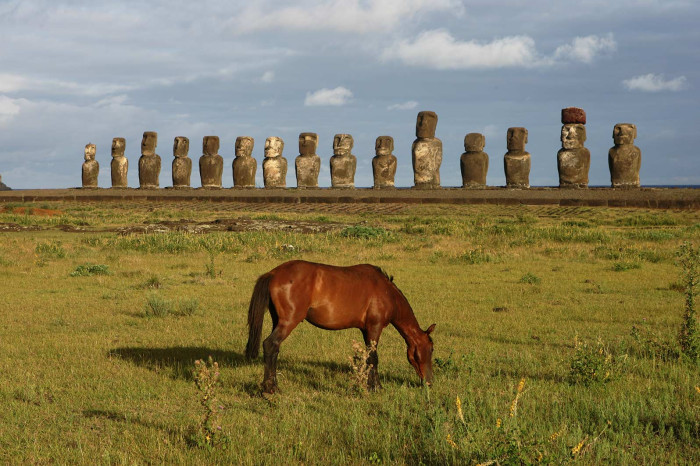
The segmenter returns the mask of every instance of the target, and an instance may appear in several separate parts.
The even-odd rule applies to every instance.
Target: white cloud
[[[597,56],[603,53],[610,53],[616,51],[617,45],[612,34],[610,33],[605,36],[598,36],[592,35],[584,37],[576,37],[571,44],[566,44],[558,47],[555,51],[553,57],[555,61],[576,61],[584,63],[592,63]]]
[[[353,96],[352,92],[344,87],[340,86],[332,89],[323,88],[312,93],[311,92],[307,92],[304,104],[306,106],[341,106],[346,104]]]
[[[623,85],[629,90],[634,90],[646,92],[679,91],[686,89],[688,83],[684,75],[673,79],[666,80],[663,75],[658,75],[651,73],[648,74],[635,77],[622,81]]]
[[[20,106],[17,100],[9,98],[5,96],[0,95],[0,123],[4,123],[11,120],[15,116],[20,113]]]
[[[233,17],[231,24],[231,31],[238,34],[275,29],[300,30],[329,30],[339,32],[362,33],[376,33],[380,31],[390,31],[403,24],[409,19],[431,12],[442,11],[450,11],[454,14],[460,14],[464,11],[461,2],[453,0],[306,0],[299,6],[278,7],[268,4],[253,3]]]
[[[409,110],[414,109],[418,106],[418,102],[414,101],[409,101],[405,102],[391,105],[387,107],[387,110]]]
[[[572,43],[558,47],[550,58],[537,52],[535,40],[525,35],[500,38],[484,43],[473,41],[459,41],[444,29],[423,31],[414,41],[400,40],[384,50],[380,57],[385,60],[397,60],[409,65],[437,69],[474,69],[546,66],[561,62],[572,61],[591,63],[595,57],[602,53],[614,51],[617,46],[611,33],[604,37],[592,36],[574,38]]]
[[[265,71],[261,77],[260,80],[265,83],[270,83],[274,81],[275,77],[275,75],[273,71]]]

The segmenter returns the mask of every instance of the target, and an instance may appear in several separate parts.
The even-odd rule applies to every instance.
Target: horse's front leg
[[[369,367],[369,371],[367,383],[369,391],[373,391],[382,388],[378,374],[378,358],[377,349],[380,333],[381,335],[381,330],[377,332],[363,331],[363,336],[368,352],[366,363]]]

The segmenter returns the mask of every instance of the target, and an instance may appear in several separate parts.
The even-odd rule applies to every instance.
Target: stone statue
[[[633,143],[637,135],[637,130],[636,125],[627,123],[619,123],[615,125],[613,132],[614,146],[609,151],[608,160],[611,177],[611,183],[613,188],[639,187],[640,183],[641,151]]]
[[[90,143],[85,146],[84,153],[84,162],[82,165],[82,188],[97,188],[98,186],[99,163],[95,160],[96,150],[95,144]]]
[[[431,111],[422,111],[418,113],[416,127],[416,134],[417,138],[414,142],[412,148],[412,159],[414,174],[414,187],[419,188],[440,188],[440,169],[442,158],[442,141],[434,136],[435,134],[438,118],[436,113]]]
[[[380,136],[376,140],[375,147],[376,156],[372,159],[372,163],[374,182],[374,188],[391,188],[396,187],[394,183],[397,165],[397,158],[393,155],[394,143],[392,136]]]
[[[140,189],[157,189],[159,186],[159,176],[161,168],[161,157],[155,153],[157,142],[157,132],[144,132],[141,145],[141,149],[142,155],[139,160],[139,177]]]
[[[330,160],[331,184],[333,188],[354,188],[354,178],[356,170],[357,159],[351,152],[354,142],[352,136],[348,134],[336,134],[334,138],[333,145],[334,154]]]
[[[584,147],[584,143],[586,139],[586,129],[584,125],[586,120],[585,112],[581,108],[571,107],[562,110],[562,126],[560,139],[563,147],[557,152],[557,164],[559,176],[559,188],[586,188],[589,182],[590,154],[589,150]]]
[[[192,160],[188,157],[189,147],[189,138],[180,136],[174,139],[173,151],[174,159],[172,163],[172,175],[173,187],[177,189],[189,188],[191,185]]]
[[[486,178],[488,170],[489,162],[488,154],[483,151],[485,144],[485,136],[479,133],[470,133],[465,136],[464,141],[465,152],[460,156],[460,166],[464,188],[482,188],[486,186]]]
[[[287,160],[282,155],[284,144],[283,140],[278,137],[268,137],[266,140],[264,154],[265,158],[263,162],[263,175],[265,188],[286,188]]]
[[[199,168],[202,188],[211,189],[218,189],[222,187],[223,162],[223,157],[218,154],[220,143],[218,136],[205,136],[203,139],[203,154],[199,160]]]
[[[236,188],[240,187],[244,188],[255,187],[255,177],[257,169],[257,161],[252,157],[252,153],[254,145],[254,139],[251,137],[243,136],[237,138],[235,144],[235,158],[233,162],[233,183]]]
[[[297,183],[297,187],[302,188],[313,188],[318,187],[318,179],[320,171],[321,159],[316,153],[318,141],[318,137],[316,133],[301,133],[299,136],[299,147],[300,155],[296,157],[295,164]]]
[[[531,157],[529,153],[525,151],[525,145],[528,140],[528,130],[522,127],[510,127],[507,133],[507,147],[508,151],[504,157],[504,164],[506,179],[506,186],[510,188],[529,188],[529,176],[531,165]]]
[[[111,164],[111,172],[112,188],[124,188],[128,187],[127,172],[128,174],[128,159],[124,156],[125,148],[125,138],[113,138],[111,152],[112,159]]]

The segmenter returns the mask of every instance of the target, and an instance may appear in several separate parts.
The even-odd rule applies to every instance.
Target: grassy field
[[[691,464],[700,460],[700,369],[680,356],[677,342],[686,298],[675,256],[682,242],[700,244],[700,213],[624,209],[509,206],[414,206],[392,213],[279,213],[273,204],[259,211],[222,211],[212,204],[151,207],[48,203],[4,206],[0,221],[22,230],[0,234],[0,463],[358,464],[526,464],[530,463]],[[247,305],[256,277],[284,261],[297,258],[343,265],[367,262],[383,267],[407,296],[423,329],[435,322],[435,386],[423,388],[407,361],[404,341],[388,326],[379,344],[379,373],[384,389],[367,394],[356,385],[352,368],[353,340],[362,341],[359,330],[328,332],[303,322],[281,346],[279,369],[280,394],[261,397],[262,361],[245,362]],[[179,231],[120,235],[118,228],[167,221],[211,222],[242,217],[269,223],[263,231],[196,234]],[[279,226],[300,220],[338,226],[324,233],[298,233]],[[194,363],[210,356],[218,365],[219,383],[205,387],[217,375]]]

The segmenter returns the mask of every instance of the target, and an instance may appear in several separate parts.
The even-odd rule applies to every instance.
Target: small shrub
[[[162,283],[158,277],[154,275],[147,280],[146,281],[143,285],[144,288],[153,289],[159,289],[163,287]]]
[[[637,215],[633,215],[615,220],[615,224],[621,226],[632,226],[636,227],[647,226],[672,226],[677,224],[677,220],[666,215],[650,214],[641,214]]]
[[[458,358],[453,358],[455,352],[451,351],[448,357],[443,359],[444,358],[435,357],[433,363],[437,373],[441,373],[450,378],[460,375],[468,376],[472,374],[474,367],[475,354],[473,351],[468,354],[464,354]]]
[[[110,275],[111,273],[107,265],[101,264],[86,264],[77,266],[75,270],[69,274],[73,277],[83,276],[106,275]]]
[[[146,317],[157,317],[161,318],[173,313],[173,305],[170,301],[163,298],[155,294],[151,294],[153,295],[148,296],[144,312]]]
[[[519,283],[532,284],[539,284],[541,281],[541,279],[535,275],[529,272],[525,274],[520,278]]]
[[[635,350],[637,354],[644,358],[657,359],[664,361],[673,361],[678,359],[680,355],[680,350],[676,344],[671,339],[663,338],[649,329],[645,322],[632,326],[631,335],[635,344],[630,348]]]
[[[212,279],[216,278],[215,260],[216,256],[215,252],[213,250],[209,250],[208,252],[209,258],[209,262],[205,264],[205,272],[208,277]]]
[[[609,382],[621,369],[621,360],[616,359],[606,345],[599,339],[594,346],[580,340],[576,336],[575,343],[575,352],[570,364],[568,380],[571,385],[580,384],[586,386],[597,383]],[[626,359],[626,354],[623,359]]]

